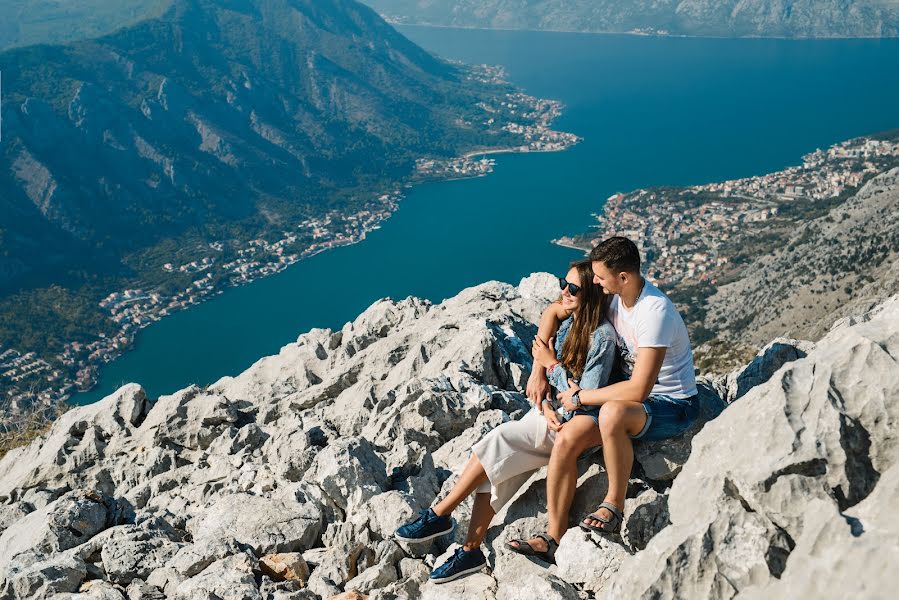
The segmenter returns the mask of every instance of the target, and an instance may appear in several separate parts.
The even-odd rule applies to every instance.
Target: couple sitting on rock
[[[414,521],[397,529],[395,537],[404,542],[423,542],[451,532],[455,525],[450,513],[472,492],[476,492],[466,543],[431,573],[431,580],[440,584],[479,570],[487,563],[480,547],[493,517],[536,470],[547,465],[548,530],[529,539],[508,541],[509,550],[553,562],[555,549],[568,527],[568,514],[576,488],[578,456],[588,449],[601,445],[608,478],[608,493],[596,511],[582,518],[579,527],[602,534],[618,534],[622,523],[625,495],[634,459],[632,440],[659,440],[684,434],[698,418],[699,410],[691,348],[686,327],[673,302],[640,274],[640,255],[635,243],[623,237],[612,237],[595,246],[588,260],[574,263],[564,279],[560,278],[561,298],[544,310],[533,347],[534,367],[526,391],[536,406],[521,419],[501,424],[473,446],[471,458],[449,494]],[[552,406],[550,385],[558,391],[559,412]]]

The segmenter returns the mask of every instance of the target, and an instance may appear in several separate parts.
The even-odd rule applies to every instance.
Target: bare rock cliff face
[[[549,569],[502,549],[507,537],[546,527],[545,471],[538,471],[494,521],[486,543],[491,569],[440,587],[427,582],[428,569],[463,536],[471,504],[459,507],[456,537],[420,547],[397,545],[391,532],[447,490],[474,443],[490,429],[530,409],[523,392],[530,365],[529,349],[540,311],[557,291],[553,277],[538,273],[516,287],[492,281],[435,305],[415,298],[379,301],[339,331],[313,330],[236,377],[151,400],[137,384],[129,384],[97,404],[68,411],[45,437],[0,459],[0,599],[54,598],[315,599],[355,590],[374,598],[438,598],[721,597],[848,592],[861,575],[874,595],[895,588],[899,530],[893,508],[899,498],[899,437],[895,434],[899,409],[899,296],[869,314],[839,323],[818,345],[779,339],[742,371],[700,385],[705,423],[683,440],[640,446],[621,539],[601,539],[572,528],[562,540],[558,565]],[[599,503],[608,485],[600,457],[583,458],[572,520]]]

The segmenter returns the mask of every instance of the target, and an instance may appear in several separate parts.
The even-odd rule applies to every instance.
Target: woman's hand
[[[547,428],[556,432],[560,431],[564,424],[559,421],[557,413],[549,402],[544,402],[542,405],[543,414],[547,422]]]
[[[535,360],[545,368],[548,368],[557,362],[558,362],[554,349],[555,337],[551,338],[548,342],[543,341],[539,336],[536,337],[532,346],[532,353]]]
[[[567,411],[575,411],[578,407],[573,402],[572,398],[575,392],[579,391],[581,388],[571,379],[568,380],[569,388],[567,391],[558,394],[557,398],[562,404]]]
[[[528,399],[538,407],[540,407],[543,400],[551,400],[551,391],[549,383],[543,368],[536,368],[532,370],[527,383],[526,392]]]

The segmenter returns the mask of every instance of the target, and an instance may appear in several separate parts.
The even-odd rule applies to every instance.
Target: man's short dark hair
[[[604,240],[592,249],[589,260],[602,262],[611,271],[617,273],[625,272],[630,273],[640,273],[640,255],[636,244],[626,237],[616,236]]]

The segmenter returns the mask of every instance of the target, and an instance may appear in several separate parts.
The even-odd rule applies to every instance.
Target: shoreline
[[[767,36],[726,36],[683,34],[632,31],[594,31],[555,29],[547,29],[446,25],[422,23],[407,23],[398,21],[393,18],[379,13],[382,18],[390,25],[394,27],[409,27],[485,31],[542,33],[557,34],[572,34],[606,36],[619,36],[688,39],[745,40],[779,40],[796,42],[815,41],[878,40],[899,40],[899,35],[891,36],[831,36],[809,37]]]
[[[455,158],[419,157],[408,173],[379,188],[360,192],[362,198],[371,193],[373,197],[348,214],[335,209],[271,231],[258,233],[258,238],[225,240],[228,249],[224,255],[222,242],[209,243],[207,249],[181,265],[175,256],[160,267],[166,272],[189,276],[190,285],[165,290],[141,278],[121,282],[99,301],[100,310],[112,321],[113,329],[84,341],[67,340],[61,352],[50,356],[38,356],[28,348],[11,348],[3,355],[11,360],[0,360],[0,380],[10,379],[11,387],[0,398],[8,407],[0,418],[0,424],[23,423],[27,414],[63,403],[69,405],[79,404],[72,400],[97,389],[103,367],[135,348],[137,335],[143,329],[167,316],[205,302],[225,291],[283,271],[292,265],[330,249],[351,245],[365,240],[368,233],[380,228],[398,209],[407,189],[416,185],[481,177],[494,172],[495,160],[485,155],[566,150],[582,140],[578,135],[555,130],[551,126],[562,114],[563,104],[557,100],[536,97],[508,81],[502,68],[488,65],[465,65],[467,78],[505,86],[491,105],[484,103],[484,125],[493,125],[495,116],[500,120],[493,128],[515,135],[496,147],[460,148]],[[42,380],[29,384],[30,379],[21,380],[39,374]]]
[[[364,241],[368,233],[376,230],[399,209],[400,201],[405,199],[405,192],[391,197],[382,213],[354,236],[333,241],[327,246],[304,251],[294,258],[278,264],[278,268],[242,280],[230,281],[224,285],[207,289],[193,301],[149,320],[137,324],[133,330],[129,331],[127,345],[119,350],[108,354],[96,361],[87,363],[84,367],[93,369],[90,386],[70,392],[56,399],[70,406],[80,406],[71,401],[80,394],[89,392],[95,389],[99,383],[99,369],[119,358],[133,349],[137,334],[142,330],[170,315],[204,303],[232,288],[242,287],[269,276],[277,274],[300,262],[332,249],[349,246]],[[487,177],[491,172],[491,171],[452,176],[433,175],[425,178],[416,178],[414,172],[403,179],[395,182],[395,187],[404,190],[413,188],[417,185]],[[515,154],[560,152],[568,149],[580,139],[563,148],[541,148],[533,149],[526,144],[518,146],[466,152],[452,160],[468,160],[472,157],[488,154]]]

